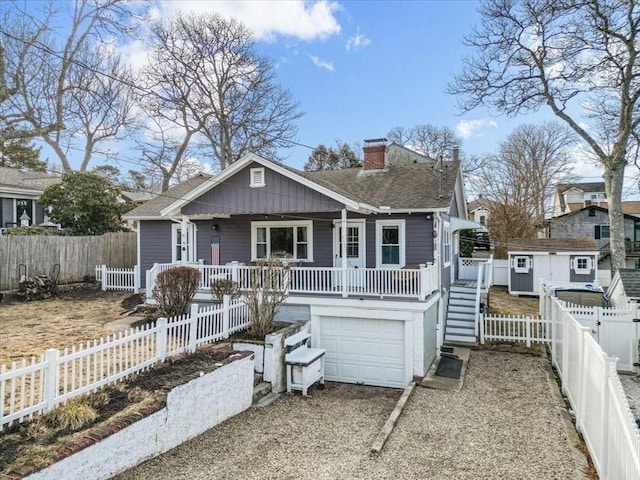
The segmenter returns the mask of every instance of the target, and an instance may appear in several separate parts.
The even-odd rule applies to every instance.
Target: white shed
[[[563,239],[518,239],[510,241],[507,247],[509,272],[508,285],[510,294],[539,295],[540,279],[547,283],[588,283],[596,281],[599,251],[594,238],[565,238]]]

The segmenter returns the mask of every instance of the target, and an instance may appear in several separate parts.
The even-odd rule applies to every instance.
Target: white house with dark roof
[[[607,296],[609,299],[609,306],[616,308],[624,308],[628,307],[632,304],[640,304],[640,270],[632,269],[617,269],[614,274],[610,284],[607,290]]]
[[[552,216],[558,216],[593,205],[598,206],[607,207],[607,201],[604,182],[585,182],[581,183],[560,183],[556,185],[554,196],[553,211]]]
[[[51,176],[44,172],[24,172],[18,169],[6,167],[0,167],[0,235],[4,229],[12,227],[49,224],[44,211],[38,203],[39,197],[48,186],[60,182],[60,178]]]
[[[148,274],[140,280],[149,291],[158,272],[179,264],[189,263],[202,271],[202,290],[197,298],[204,302],[211,297],[208,290],[212,278],[229,277],[243,285],[257,261],[276,256],[292,264],[288,298],[279,320],[310,320],[314,345],[327,349],[327,380],[405,387],[413,376],[424,376],[445,333],[444,313],[451,286],[456,279],[457,253],[456,230],[466,227],[466,204],[459,162],[388,165],[384,140],[365,143],[363,168],[305,172],[250,154],[214,176],[201,175],[174,187],[124,215],[124,219],[138,222],[139,266]]]

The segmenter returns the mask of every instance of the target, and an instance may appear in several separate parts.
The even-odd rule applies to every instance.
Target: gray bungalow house
[[[425,163],[391,166],[386,163],[387,144],[383,139],[365,143],[363,168],[305,172],[250,154],[214,176],[201,175],[174,187],[124,215],[125,220],[137,222],[140,272],[147,272],[140,284],[149,291],[158,272],[181,263],[188,263],[202,271],[202,289],[197,301],[211,299],[207,288],[215,278],[233,278],[245,289],[249,272],[259,260],[276,255],[292,264],[288,298],[280,314],[280,320],[310,320],[313,345],[326,348],[326,379],[383,386],[406,386],[413,376],[424,376],[435,356],[437,339],[442,337],[447,294],[454,277],[457,260],[456,230],[465,226],[467,211],[459,162]]]

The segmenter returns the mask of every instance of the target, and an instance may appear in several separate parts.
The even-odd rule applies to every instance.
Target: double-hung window
[[[405,224],[404,220],[382,220],[376,222],[376,263],[378,268],[402,268],[405,264]]]
[[[444,222],[443,227],[443,262],[445,267],[451,264],[451,254],[452,256],[451,247],[451,234],[450,225],[448,222]]]
[[[313,262],[312,253],[312,221],[289,221],[278,222],[252,222],[252,261],[255,261],[272,257],[302,261]]]

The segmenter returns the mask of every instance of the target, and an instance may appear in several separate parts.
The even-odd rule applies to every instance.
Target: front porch
[[[279,283],[283,289],[287,290],[290,296],[306,296],[363,297],[409,299],[423,301],[439,289],[439,277],[438,266],[434,264],[422,264],[398,269],[384,268],[349,268],[327,267],[307,267],[293,266],[283,269]],[[251,290],[252,280],[260,267],[245,265],[239,262],[232,262],[226,265],[213,265],[174,263],[156,264],[146,272],[147,300],[153,300],[151,295],[158,273],[179,266],[188,266],[201,272],[201,284],[195,300],[206,301],[211,299],[210,285],[216,280],[229,279],[236,283],[242,292]]]

